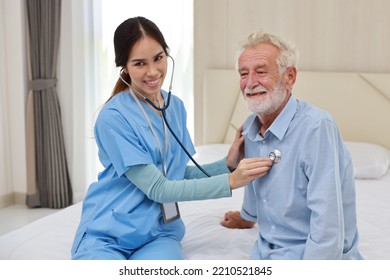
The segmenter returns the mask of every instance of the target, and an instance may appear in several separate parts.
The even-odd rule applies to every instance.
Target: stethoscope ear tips
[[[281,160],[281,152],[279,150],[275,149],[275,150],[269,153],[269,159],[273,161],[274,164],[276,164],[280,162]]]

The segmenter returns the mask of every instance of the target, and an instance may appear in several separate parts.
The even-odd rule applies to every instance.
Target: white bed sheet
[[[360,245],[359,247],[365,259],[378,260],[390,260],[390,169],[384,176],[377,180],[356,180],[356,198],[358,226],[360,237]]]
[[[234,190],[232,198],[186,202],[179,203],[181,214],[186,227],[186,234],[182,242],[183,249],[188,259],[248,259],[253,244],[257,237],[258,227],[243,230],[235,229],[227,229],[221,226],[220,222],[225,212],[229,210],[240,210],[244,189]],[[36,221],[22,228],[6,234],[0,237],[0,259],[22,259],[26,260],[35,259],[47,260],[52,259],[70,259],[70,250],[75,232],[80,218],[81,208],[80,202],[65,209]],[[386,175],[379,180],[356,180],[358,224],[360,234],[360,250],[366,259],[390,259],[390,169]],[[204,163],[219,159],[227,153],[228,145],[224,144],[216,144],[197,147],[197,153],[196,158],[200,163]]]

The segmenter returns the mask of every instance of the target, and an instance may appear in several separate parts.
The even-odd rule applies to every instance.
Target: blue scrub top
[[[98,175],[98,181],[91,184],[84,200],[81,221],[77,231],[72,250],[73,254],[85,233],[96,238],[106,238],[111,239],[124,249],[132,250],[137,248],[159,236],[169,236],[180,241],[183,237],[185,229],[181,219],[164,225],[160,208],[160,204],[147,198],[145,194],[132,183],[124,174],[130,166],[142,164],[155,164],[162,172],[163,168],[163,160],[165,160],[167,168],[166,178],[180,180],[184,179],[185,171],[189,158],[177,143],[173,136],[167,130],[169,146],[165,159],[161,157],[159,147],[144,115],[132,96],[127,92],[121,92],[111,98],[101,110],[95,124],[95,137],[99,152],[99,158],[105,169]],[[182,101],[172,94],[169,107],[166,111],[168,121],[172,129],[192,156],[196,152],[186,126],[186,112]],[[145,103],[141,103],[152,124],[161,146],[164,150],[164,128],[162,118]],[[167,93],[162,91],[163,97],[167,98]]]

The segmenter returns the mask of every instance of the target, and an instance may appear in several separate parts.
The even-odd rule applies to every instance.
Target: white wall
[[[195,118],[195,144],[201,144],[202,105],[201,88],[204,70],[210,68],[233,68],[237,43],[243,39],[251,32],[261,27],[268,31],[282,36],[295,43],[300,53],[299,69],[304,70],[333,71],[390,72],[390,34],[389,30],[390,18],[388,14],[390,10],[390,0],[295,0],[291,1],[279,0],[196,0],[194,9],[195,13],[194,48],[195,75],[194,79],[195,105],[197,114]]]
[[[22,17],[23,0],[0,0],[0,36],[1,40],[0,47],[0,79],[1,84],[0,88],[1,104],[0,133],[1,138],[0,145],[0,155],[2,160],[0,164],[0,175],[2,175],[0,181],[0,206],[6,205],[15,200],[24,198],[18,195],[26,192],[26,167],[25,128],[24,109],[26,92],[26,88],[25,84],[26,78],[23,31],[24,27]]]
[[[12,193],[12,185],[9,180],[12,179],[8,176],[9,172],[9,167],[8,163],[10,162],[9,143],[9,138],[5,136],[8,135],[9,128],[8,115],[8,98],[6,94],[7,86],[6,72],[5,61],[5,28],[4,1],[0,0],[0,159],[4,159],[0,161],[0,196],[3,198],[0,202],[0,206],[7,203],[11,199],[8,194]]]

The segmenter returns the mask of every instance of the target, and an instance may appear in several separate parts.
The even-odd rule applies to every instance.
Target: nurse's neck
[[[153,102],[153,103],[156,107],[163,108],[165,104],[162,94],[159,92],[160,93],[152,94],[145,95],[149,100]],[[144,99],[144,98],[140,97],[139,98],[155,111],[159,116],[162,116],[162,112],[158,110],[157,110],[148,102]]]

